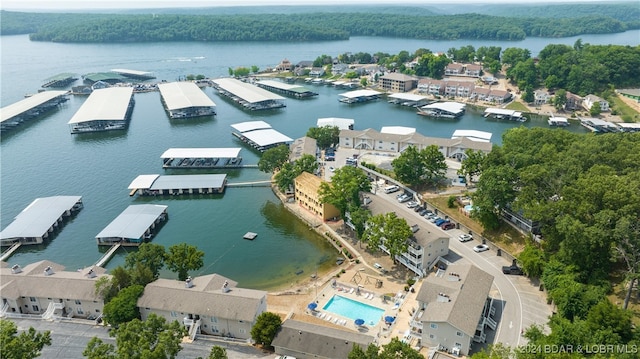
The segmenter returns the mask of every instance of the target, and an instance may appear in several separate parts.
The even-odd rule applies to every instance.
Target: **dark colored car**
[[[511,265],[513,266],[504,266],[503,265],[502,270],[504,274],[515,275],[522,275],[524,274],[521,268],[516,265],[515,266]]]
[[[425,207],[419,206],[415,207],[414,210],[415,212],[419,212],[425,209],[423,208]]]
[[[453,229],[457,226],[453,223],[450,222],[446,222],[442,224],[441,227],[444,230],[448,230]]]

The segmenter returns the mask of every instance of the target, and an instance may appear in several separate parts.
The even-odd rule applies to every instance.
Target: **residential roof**
[[[303,172],[295,178],[295,181],[300,183],[306,186],[319,188],[321,183],[323,182],[323,180],[317,176],[307,172]]]
[[[242,135],[251,141],[262,147],[280,143],[286,143],[294,141],[289,137],[273,129],[264,129],[262,130],[256,130],[242,133]]]
[[[170,158],[238,158],[241,148],[170,148],[161,155],[161,159]]]
[[[402,73],[392,72],[391,73],[387,73],[380,78],[383,79],[388,79],[398,81],[413,81],[417,80],[416,78]]]
[[[473,141],[465,137],[450,139],[434,137],[427,137],[416,132],[408,135],[385,133],[381,133],[373,129],[367,129],[362,131],[354,130],[340,130],[340,138],[348,137],[349,138],[365,138],[375,140],[408,144],[428,146],[433,144],[444,147],[451,147],[460,146],[466,148],[488,152],[492,150],[492,144],[488,142]]]
[[[70,120],[67,124],[72,124],[95,121],[125,121],[128,112],[131,99],[133,95],[133,87],[109,87],[111,88],[98,89],[93,91],[79,109]]]
[[[19,101],[4,107],[0,111],[0,123],[1,123],[30,110],[60,96],[66,95],[69,91],[43,91]]]
[[[291,161],[295,161],[303,155],[307,154],[315,157],[317,149],[317,140],[310,137],[305,136],[295,140],[293,144],[290,147],[290,157],[289,155]]]
[[[348,98],[368,97],[373,96],[381,95],[381,92],[380,92],[373,90],[353,90],[355,91],[351,91],[340,94],[338,95],[340,96]]]
[[[445,273],[432,273],[424,280],[416,298],[420,302],[426,304],[425,312],[421,318],[423,322],[446,322],[473,338],[492,285],[494,277],[475,266],[468,264],[453,264],[448,266]],[[439,300],[440,294],[446,295],[448,300]]]
[[[455,130],[451,138],[453,139],[461,137],[465,137],[475,141],[491,142],[492,133],[483,131],[473,130]]]
[[[392,134],[405,135],[409,135],[416,132],[416,128],[400,126],[385,126],[381,128],[380,133]]]
[[[354,344],[359,345],[364,351],[374,341],[372,336],[354,332],[288,319],[282,325],[280,330],[276,335],[272,343],[273,346],[289,350],[290,351],[302,353],[324,358],[347,358],[352,349]]]
[[[267,292],[258,290],[236,288],[237,283],[218,274],[204,275],[191,279],[192,287],[187,289],[184,281],[165,279],[159,279],[147,285],[143,294],[138,300],[137,304],[139,307],[196,314],[229,319],[253,322],[258,314],[258,310],[266,297]],[[222,291],[225,281],[229,292]]]
[[[354,119],[353,119],[331,117],[329,118],[318,118],[316,126],[319,127],[328,126],[332,126],[330,127],[336,126],[340,129],[349,129],[351,125],[352,127],[354,124]]]
[[[257,103],[270,100],[284,100],[285,98],[254,85],[231,78],[221,78],[221,79],[212,80],[218,87],[236,96],[249,103]]]
[[[21,212],[17,215],[12,223],[0,232],[0,239],[42,237],[61,216],[67,211],[73,208],[76,203],[81,202],[82,196],[53,196],[51,197],[37,198],[32,202]]]
[[[197,107],[216,107],[215,103],[193,82],[174,82],[170,83],[162,83],[158,85],[162,97],[168,111]]]
[[[96,235],[96,238],[117,238],[138,239],[142,237],[149,228],[166,210],[169,206],[161,205],[144,204],[142,205],[130,205],[106,227],[102,231]]]
[[[269,124],[263,121],[246,121],[248,122],[244,122],[233,124],[230,126],[235,129],[241,133],[243,133],[255,130],[264,129],[268,129],[273,128]]]

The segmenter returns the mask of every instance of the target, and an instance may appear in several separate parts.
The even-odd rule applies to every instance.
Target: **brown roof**
[[[383,76],[380,78],[384,79],[388,79],[398,81],[407,81],[416,80],[416,78],[405,74],[392,72],[391,73],[387,73]]]
[[[289,147],[291,148],[290,155],[290,160],[293,161],[299,159],[302,155],[307,154],[315,157],[316,153],[317,145],[317,140],[310,137],[305,136],[295,140],[293,144]]]
[[[466,66],[466,70],[469,71],[478,71],[482,69],[482,67],[481,65],[471,64],[467,64]]]

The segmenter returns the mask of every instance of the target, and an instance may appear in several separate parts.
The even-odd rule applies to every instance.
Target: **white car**
[[[407,203],[407,207],[410,208],[414,208],[418,206],[419,204],[419,203],[415,201],[411,201]]]
[[[397,202],[403,203],[408,201],[412,198],[406,194],[402,196],[397,199],[399,201]]]
[[[489,250],[489,247],[485,244],[480,244],[473,247],[473,249],[474,251],[479,253],[482,252]]]
[[[471,235],[467,234],[462,234],[460,235],[459,236],[459,240],[460,242],[464,242],[471,241],[473,239]]]
[[[334,172],[335,170],[336,169],[332,166],[328,167],[328,169],[330,172]]]

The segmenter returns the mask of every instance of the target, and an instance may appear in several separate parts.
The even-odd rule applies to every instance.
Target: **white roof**
[[[161,158],[229,158],[234,158],[238,157],[240,152],[241,148],[170,148],[164,152],[161,156]]]
[[[37,198],[15,217],[14,221],[2,231],[0,233],[0,239],[42,237],[57,220],[62,216],[64,212],[72,208],[77,202],[81,201],[82,196],[54,196],[52,197]]]
[[[521,112],[518,112],[513,110],[497,108],[487,108],[484,112],[489,114],[502,115],[512,116],[519,117],[521,116]]]
[[[152,174],[150,175],[140,175],[133,180],[130,184],[128,188],[129,189],[147,189],[151,187],[153,183],[160,175],[158,174]]]
[[[463,137],[465,137],[475,141],[486,142],[490,142],[493,133],[475,130],[455,130],[451,138],[453,139]]]
[[[348,82],[345,81],[334,81],[333,84],[335,86],[339,86],[344,84]]]
[[[164,205],[142,204],[144,205],[131,205],[127,208],[96,236],[96,238],[117,238],[138,239],[142,237],[147,230],[168,207]]]
[[[406,135],[412,134],[416,132],[416,128],[407,127],[401,126],[384,126],[383,128],[382,126],[380,133]]]
[[[133,87],[111,87],[102,89],[94,90],[80,108],[67,124],[72,124],[95,121],[124,121],[128,110],[129,104],[133,95]]]
[[[283,90],[292,90],[301,88],[305,88],[303,86],[290,84],[272,80],[262,80],[258,82],[260,83],[258,84],[264,84],[264,85],[276,88]]]
[[[640,129],[640,123],[617,123],[618,126],[625,129]]]
[[[612,123],[601,119],[595,118],[581,118],[582,123],[583,122],[587,122],[591,124],[596,126],[600,126],[615,127],[615,124]]]
[[[432,104],[426,105],[421,108],[426,109],[436,109],[446,111],[452,113],[457,113],[462,112],[465,108],[465,104],[454,102],[437,102]]]
[[[223,187],[226,178],[226,174],[204,174],[202,175],[177,175],[159,176],[149,189],[154,190],[175,189],[184,188],[219,188]]]
[[[339,96],[350,98],[366,97],[380,95],[381,93],[377,91],[371,90],[353,90],[355,91],[351,91],[340,94]]]
[[[549,120],[557,122],[564,122],[562,123],[568,122],[568,119],[566,117],[562,117],[552,116],[554,117],[550,117]]]
[[[280,143],[292,142],[294,140],[287,136],[273,129],[265,129],[261,130],[257,130],[241,134],[258,145],[262,147]]]
[[[117,73],[123,74],[127,74],[139,76],[152,76],[153,74],[152,72],[148,72],[135,70],[127,69],[113,69],[110,71]]]
[[[331,117],[329,118],[318,118],[316,127],[332,126],[330,127],[336,126],[340,129],[348,129],[355,123],[354,119],[340,118]]]
[[[245,122],[233,124],[230,126],[235,129],[241,133],[262,129],[270,129],[271,125],[263,121],[248,121],[246,122]]]
[[[222,89],[233,94],[234,95],[249,103],[257,103],[270,100],[284,100],[285,98],[254,85],[230,78],[220,78],[212,81]]]
[[[402,100],[411,101],[421,101],[427,99],[427,97],[425,96],[415,94],[405,93],[395,93],[387,96],[390,98],[394,98]]]
[[[0,123],[10,119],[57,97],[64,95],[68,93],[68,91],[44,91],[33,95],[29,97],[7,106],[3,107],[0,111]]]
[[[166,106],[169,111],[194,107],[216,107],[215,103],[194,83],[190,82],[173,82],[171,83],[162,83],[158,85],[162,97]]]

